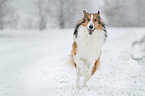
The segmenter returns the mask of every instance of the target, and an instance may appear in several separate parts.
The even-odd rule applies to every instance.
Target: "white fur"
[[[76,86],[79,87],[79,78],[82,76],[84,76],[84,85],[85,87],[87,82],[91,76],[92,70],[96,60],[99,58],[101,49],[105,38],[104,31],[102,30],[94,30],[93,34],[91,35],[89,35],[87,28],[88,27],[80,26],[78,30],[78,35],[76,39],[74,36],[74,40],[77,44],[77,53],[75,57],[74,55],[74,60],[77,65],[77,75]]]
[[[104,31],[102,30],[94,30],[93,34],[91,35],[89,35],[87,28],[83,26],[80,26],[79,30],[78,28],[78,37],[76,38],[74,38],[74,40],[77,44],[78,48],[77,46],[77,53],[76,57],[80,58],[81,59],[87,60],[89,64],[90,63],[91,63],[98,59],[98,58],[100,55],[100,51],[104,42],[105,37],[104,35]]]
[[[87,26],[89,30],[89,26],[92,25],[93,25],[93,30],[94,28],[93,17],[92,13],[91,15],[91,19]]]

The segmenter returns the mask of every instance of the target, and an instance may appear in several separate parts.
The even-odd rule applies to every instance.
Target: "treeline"
[[[103,8],[107,21],[108,21],[107,24],[108,26],[119,27],[145,27],[145,0],[104,0],[104,10]]]
[[[19,28],[26,29],[38,29],[42,30],[48,28],[70,28],[74,27],[77,21],[81,18],[83,9],[87,9],[89,6],[89,5],[88,1],[80,0],[14,0],[0,0],[0,29],[8,28],[17,29],[21,29]]]
[[[90,11],[98,6],[99,10],[101,10],[101,15],[105,15],[105,21],[107,21],[107,26],[118,27],[145,27],[145,0],[91,0],[93,1],[87,0],[0,0],[0,29],[8,28],[13,29],[38,29],[42,30],[48,28],[74,28],[77,21],[83,16],[82,12],[85,8],[86,9]],[[101,2],[102,6],[101,4],[97,2]],[[96,9],[96,13],[97,11],[98,9]]]

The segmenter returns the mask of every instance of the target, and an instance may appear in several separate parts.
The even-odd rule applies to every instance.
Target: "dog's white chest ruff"
[[[103,45],[104,39],[105,38],[103,30],[94,30],[93,34],[91,35],[89,35],[87,28],[83,26],[80,26],[79,30],[78,31],[78,37],[73,40],[77,43],[78,47],[77,52],[77,57],[81,58],[88,61],[90,63],[92,63],[99,58],[102,45]]]

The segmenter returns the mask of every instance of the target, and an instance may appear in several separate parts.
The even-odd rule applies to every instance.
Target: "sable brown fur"
[[[73,42],[71,54],[71,57],[73,65],[76,67],[76,64],[73,59],[73,56],[76,56],[77,52],[77,46],[76,42]]]
[[[90,75],[93,75],[98,67],[100,62],[100,58],[97,60],[96,61],[92,70],[92,74]]]
[[[77,52],[77,45],[75,41],[72,46],[72,54],[76,56]]]
[[[78,31],[78,29],[80,25],[84,26],[88,26],[86,25],[90,22],[88,21],[87,20],[91,18],[91,14],[94,16],[93,20],[95,28],[96,29],[100,29],[104,30],[106,38],[107,38],[107,31],[105,29],[105,24],[102,20],[100,16],[100,12],[98,10],[98,13],[87,13],[86,11],[83,11],[84,15],[84,17],[80,20],[76,26],[74,33],[75,37],[77,37]],[[96,22],[94,21],[96,18]]]

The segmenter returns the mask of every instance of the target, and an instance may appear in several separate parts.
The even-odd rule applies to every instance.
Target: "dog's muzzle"
[[[92,35],[94,30],[96,29],[92,26],[94,25],[90,25],[88,31],[89,31],[89,35]]]

